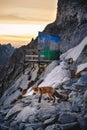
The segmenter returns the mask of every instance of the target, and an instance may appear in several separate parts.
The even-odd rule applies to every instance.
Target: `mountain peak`
[[[13,53],[15,49],[9,42],[8,44],[4,45],[0,44],[0,64],[4,64],[11,56]]]

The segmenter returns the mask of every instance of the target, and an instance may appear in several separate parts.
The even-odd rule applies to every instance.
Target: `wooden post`
[[[40,68],[40,50],[38,50],[38,68]]]

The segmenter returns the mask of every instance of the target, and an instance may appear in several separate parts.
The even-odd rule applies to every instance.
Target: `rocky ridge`
[[[27,65],[25,62],[25,55],[27,51],[29,55],[30,54],[31,54],[35,53],[36,55],[37,51],[37,50],[33,44],[37,42],[35,41],[31,41],[31,43],[29,45],[20,47],[20,48],[15,49],[15,50],[13,54],[9,60],[10,61],[8,61],[3,65],[0,67],[0,97],[1,97],[5,90],[11,86],[16,80],[20,75],[22,73],[23,73],[27,66],[30,67],[28,66],[32,66],[32,65],[28,63]],[[33,49],[33,53],[32,51]]]

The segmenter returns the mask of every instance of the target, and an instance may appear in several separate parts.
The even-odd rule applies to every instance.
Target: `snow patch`
[[[42,72],[41,79],[44,79],[47,75],[49,73],[58,65],[58,61],[54,60],[56,61],[54,61],[50,64],[49,64],[43,73]]]
[[[29,81],[28,80],[28,75],[26,74],[27,75],[23,75],[23,78],[22,76],[20,83],[19,81],[20,87],[20,88],[25,89],[27,88],[27,85]]]
[[[70,58],[74,58],[73,59],[75,62],[80,55],[84,48],[87,44],[87,35],[82,41],[80,44],[75,47],[70,49],[66,52],[60,56],[61,61],[62,60],[65,60]]]
[[[81,64],[77,66],[77,69],[76,74],[77,74],[85,69],[87,69],[87,63],[83,63],[85,64]]]
[[[29,88],[26,93],[27,94],[23,95],[23,97],[30,96],[28,95],[33,95],[33,92],[32,88]]]
[[[59,65],[52,70],[49,74],[47,74],[46,78],[44,80],[39,86],[51,86],[56,87],[62,83],[66,81],[70,80],[70,72],[68,68],[68,64],[64,61],[63,61],[59,64],[61,65]]]
[[[34,81],[36,79],[38,70],[38,66],[33,72],[32,70],[31,77],[32,75],[31,81]]]

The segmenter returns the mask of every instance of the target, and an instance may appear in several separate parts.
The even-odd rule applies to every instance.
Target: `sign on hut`
[[[59,45],[60,37],[52,35],[47,34],[42,32],[39,32],[38,40],[38,44],[39,56],[40,60],[58,60],[60,55],[60,49]]]

